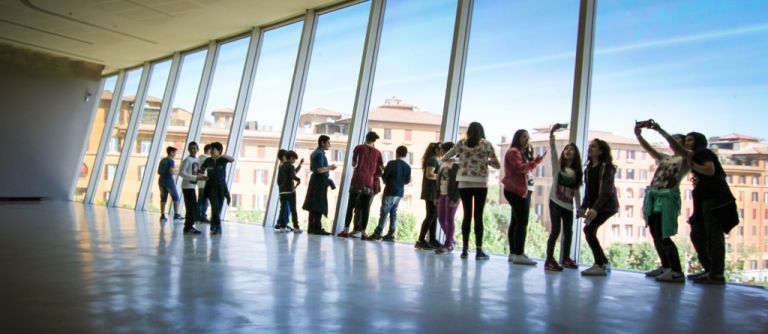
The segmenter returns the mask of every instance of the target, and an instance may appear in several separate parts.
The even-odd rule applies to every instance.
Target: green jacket
[[[643,207],[643,214],[647,224],[650,217],[655,213],[661,213],[662,217],[662,240],[677,234],[678,225],[677,220],[681,210],[681,204],[680,193],[678,189],[659,189],[648,187],[646,191]]]

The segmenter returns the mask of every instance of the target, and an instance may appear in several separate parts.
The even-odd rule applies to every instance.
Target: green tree
[[[658,257],[654,247],[648,242],[643,242],[638,244],[634,245],[632,252],[632,257],[630,261],[630,269],[642,271],[646,271],[651,270],[657,267]]]
[[[579,253],[580,251],[580,257],[579,262],[580,264],[584,264],[586,265],[594,263],[594,257],[588,245],[584,240],[580,244]]]
[[[630,248],[627,244],[619,243],[613,243],[608,247],[606,256],[613,267],[618,268],[629,269],[630,252]]]

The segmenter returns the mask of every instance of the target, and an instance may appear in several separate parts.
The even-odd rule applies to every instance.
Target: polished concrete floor
[[[314,333],[337,332],[360,333],[725,333],[768,333],[768,291],[759,288],[731,285],[725,287],[659,284],[636,273],[615,271],[606,278],[581,278],[576,271],[545,273],[540,263],[536,268],[509,265],[505,257],[495,256],[489,261],[461,260],[457,253],[437,256],[431,253],[415,251],[409,244],[389,244],[306,235],[278,234],[259,226],[225,223],[223,236],[190,236],[181,234],[181,225],[172,223],[160,224],[154,214],[68,203],[49,202],[33,204],[0,204],[1,229],[0,244],[2,327],[4,332],[129,333],[217,332],[222,333]]]

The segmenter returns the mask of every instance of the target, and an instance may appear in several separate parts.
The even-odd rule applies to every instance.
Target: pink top
[[[522,152],[518,149],[512,146],[505,155],[504,162],[504,175],[502,182],[505,191],[508,191],[516,194],[524,198],[527,197],[528,191],[528,173],[536,168],[540,164],[541,160],[532,160],[524,163]]]

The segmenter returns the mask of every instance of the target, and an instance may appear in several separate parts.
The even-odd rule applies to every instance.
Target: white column
[[[97,185],[101,177],[105,160],[105,154],[112,129],[116,121],[120,104],[124,90],[126,75],[126,70],[120,70],[118,74],[115,88],[106,118],[104,127],[95,159],[91,171],[91,175],[84,199],[84,204],[93,204]]]
[[[176,83],[180,75],[180,70],[181,54],[175,53],[172,58],[172,62],[168,78],[166,83],[161,106],[150,149],[148,153],[147,161],[138,196],[136,206],[136,210],[144,211],[146,208],[148,196],[151,192],[151,188],[154,180],[153,176],[157,173],[155,167],[159,162],[159,157],[164,149],[163,145],[171,115],[170,109],[175,95],[176,87]],[[184,151],[178,153],[184,156]]]
[[[314,10],[308,10],[305,14],[302,33],[288,101],[283,129],[278,146],[278,148],[292,148],[295,142],[298,129],[297,128],[305,89],[307,73],[309,66],[316,27],[316,14]],[[270,221],[274,221],[277,211],[278,204],[277,177],[276,172],[278,165],[275,163],[273,170],[268,202],[264,217],[264,225]]]
[[[369,19],[361,62],[354,104],[349,128],[344,161],[344,167],[341,183],[338,188],[339,192],[334,223],[331,232],[335,234],[342,228],[346,215],[348,196],[348,189],[350,185],[353,170],[351,167],[352,149],[362,142],[367,131],[367,123],[374,78],[386,4],[386,0],[372,0]]]
[[[450,63],[448,74],[441,132],[442,141],[456,141],[459,135],[459,129],[463,88],[471,25],[474,0],[459,0],[457,10]]]
[[[207,51],[206,58],[200,83],[193,110],[189,131],[187,138],[187,143],[191,141],[200,141],[200,136],[204,122],[205,114],[204,108],[206,107],[210,92],[210,88],[212,81],[215,68],[215,64],[218,54],[218,47],[216,41],[211,41],[208,46]]]
[[[589,138],[588,133],[589,107],[591,91],[592,67],[594,51],[594,33],[596,18],[597,0],[581,0],[578,31],[574,80],[572,109],[569,140],[582,148],[582,154],[585,156]],[[580,219],[574,219],[575,226],[571,251],[571,257],[577,262],[579,261],[581,238]]]
[[[142,74],[135,99],[134,104],[126,133],[115,176],[108,201],[107,206],[112,207],[117,205],[125,176],[127,167],[130,161],[130,156],[133,149],[138,130],[138,125],[144,110],[144,106],[148,87],[148,82],[153,70],[152,63],[146,62],[143,67]]]

